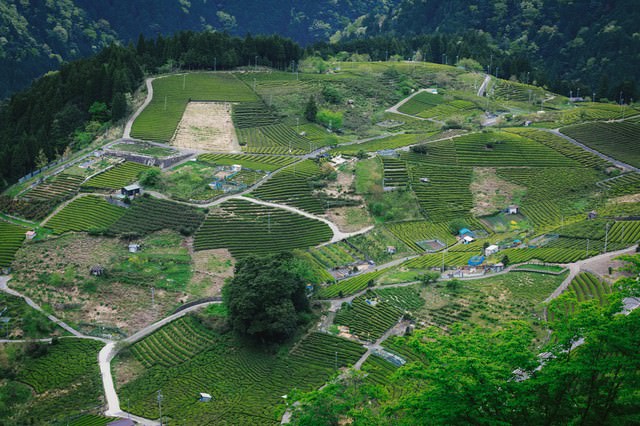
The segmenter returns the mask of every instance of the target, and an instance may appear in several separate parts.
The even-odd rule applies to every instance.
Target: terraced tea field
[[[606,168],[610,165],[607,161],[588,151],[586,151],[561,137],[549,132],[530,128],[511,128],[505,130],[510,133],[514,133],[543,144],[548,147],[558,152],[568,158],[580,163],[582,166],[591,168],[596,167]]]
[[[228,248],[235,258],[240,258],[252,254],[263,254],[289,250],[297,248],[307,248],[330,240],[333,236],[331,229],[325,223],[280,209],[260,205],[242,200],[231,200],[221,204],[220,208],[210,213],[195,236],[194,246],[196,250],[202,250],[218,248]]]
[[[598,186],[606,191],[609,196],[617,196],[633,194],[640,192],[640,173],[633,172],[629,173],[626,173],[613,178],[607,179],[597,183]]]
[[[275,124],[267,126],[238,129],[238,137],[244,151],[248,153],[273,154],[287,154],[298,155],[308,153],[314,148],[312,141],[299,135],[291,128],[283,124]]]
[[[454,139],[455,149],[457,157],[457,164],[467,166],[517,166],[540,167],[569,167],[578,165],[574,161],[564,156],[557,151],[531,139],[504,132],[488,132],[486,133],[476,133],[459,137]]]
[[[263,200],[290,205],[314,214],[320,214],[324,213],[324,207],[322,201],[313,195],[310,181],[319,176],[320,172],[319,166],[313,160],[306,160],[291,165],[279,172],[257,189],[251,193],[252,196]]]
[[[164,200],[144,197],[133,200],[131,206],[110,228],[113,232],[120,233],[134,232],[144,234],[164,229],[170,229],[187,234],[192,234],[197,230],[204,219],[205,214],[196,208]]]
[[[402,187],[407,185],[409,181],[409,176],[407,170],[407,165],[404,161],[384,156],[382,156],[383,170],[383,187]]]
[[[247,102],[243,103],[237,103],[232,106],[232,114],[233,122],[237,129],[241,129],[266,126],[278,124],[279,120],[267,106],[262,102]]]
[[[155,366],[169,367],[178,365],[189,360],[199,353],[208,348],[215,337],[213,332],[201,324],[193,317],[188,316],[177,320],[155,332],[137,344],[133,346],[131,350],[134,356],[147,368]]]
[[[29,229],[4,221],[0,219],[0,267],[9,267],[14,258],[15,254],[22,244],[25,238],[25,234]]]
[[[606,296],[612,292],[610,285],[603,281],[603,280],[592,274],[587,272],[581,272],[573,279],[569,286],[569,290],[574,292],[577,298],[578,302],[580,302],[597,298],[602,305],[606,300]]]
[[[56,234],[61,234],[68,231],[75,231],[77,232],[88,231],[92,229],[104,229],[108,228],[120,218],[125,213],[125,209],[113,205],[109,203],[103,198],[95,196],[87,196],[78,198],[68,204],[60,211],[52,217],[43,225],[52,230]]]
[[[198,156],[198,160],[204,162],[212,164],[229,166],[237,164],[253,170],[261,170],[269,172],[277,170],[290,164],[297,160],[295,157],[283,156],[253,155],[239,154],[203,154]]]
[[[66,424],[69,418],[79,414],[89,407],[97,407],[102,403],[103,391],[97,359],[98,352],[103,346],[102,342],[85,339],[65,338],[60,340],[55,344],[47,345],[47,350],[42,356],[34,358],[26,357],[21,363],[16,379],[32,387],[36,394],[37,404],[30,404],[29,415],[35,418],[47,419],[46,423],[53,424]]]
[[[451,245],[457,242],[456,237],[451,234],[448,223],[434,223],[426,221],[413,221],[405,222],[393,223],[386,225],[387,229],[399,238],[409,247],[416,252],[421,253],[427,250],[432,250],[429,246],[425,244],[429,240],[437,240],[447,245]],[[423,241],[423,246],[419,245]]]
[[[357,297],[350,303],[340,309],[335,318],[335,324],[349,327],[350,333],[355,335],[364,340],[374,341],[381,337],[386,331],[397,323],[406,311],[414,311],[424,306],[424,301],[416,287],[380,289],[369,291],[363,295]]]
[[[43,200],[49,200],[59,198],[63,198],[77,193],[84,179],[79,176],[62,173],[48,180],[23,194],[21,198]]]
[[[425,211],[427,218],[434,222],[442,222],[458,217],[465,217],[469,215],[473,205],[473,199],[470,189],[472,178],[472,168],[441,165],[441,166],[425,163],[414,163],[410,166],[412,181],[412,188],[416,195],[421,208]]]
[[[191,100],[229,102],[257,102],[257,97],[249,87],[230,73],[188,73],[181,75],[173,75],[155,79],[153,83],[154,96],[151,102],[134,122],[131,133],[133,137],[145,140],[168,142],[172,138],[185,110],[187,103]]]
[[[142,164],[131,162],[124,162],[113,167],[99,174],[92,177],[82,184],[82,187],[88,189],[119,189],[137,180],[141,172],[150,169],[150,167]]]
[[[304,391],[309,391],[323,385],[338,368],[355,363],[365,351],[359,344],[326,334],[312,333],[306,337],[288,353],[284,352],[279,356],[270,355],[264,351],[252,350],[234,340],[230,334],[214,335],[207,349],[189,360],[171,367],[154,366],[145,370],[142,375],[127,384],[119,390],[119,397],[131,400],[131,412],[150,418],[157,417],[157,390],[161,389],[164,397],[162,410],[169,418],[188,418],[194,424],[241,425],[274,425],[279,423],[278,409],[284,404],[282,396],[290,393],[294,388]],[[198,392],[206,392],[212,395],[212,402],[205,404],[197,402]],[[135,345],[144,345],[145,339]]]
[[[429,110],[446,102],[444,96],[427,92],[423,92],[414,96],[408,101],[403,104],[398,110],[405,114],[412,115],[416,115],[426,110]]]
[[[358,292],[368,287],[370,283],[375,283],[376,278],[383,274],[386,270],[379,270],[377,271],[362,273],[353,277],[342,280],[328,286],[320,289],[317,294],[320,299],[326,299],[340,297],[344,297]]]
[[[353,249],[344,242],[340,242],[332,244],[326,245],[317,248],[313,248],[309,250],[310,255],[320,264],[325,268],[330,269],[351,264],[356,261],[352,253]]]
[[[572,126],[562,128],[561,131],[565,134],[592,148],[609,156],[636,167],[640,167],[640,124],[625,122],[606,123],[600,122],[588,123]]]

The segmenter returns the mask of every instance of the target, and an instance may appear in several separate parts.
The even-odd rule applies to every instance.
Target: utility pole
[[[162,421],[162,405],[161,405],[163,397],[161,390],[158,390],[157,393],[157,399],[159,408],[160,420],[160,426],[162,426],[163,422]]]
[[[335,355],[335,368],[337,371],[338,367],[338,353],[336,350]]]
[[[586,256],[587,258],[589,255],[589,239],[587,238]]]
[[[183,74],[183,90],[185,90],[186,84],[186,74]]]
[[[155,291],[154,287],[151,287],[152,304],[152,308],[155,308]]]
[[[164,101],[164,111],[166,111],[167,107],[167,97],[165,94]]]
[[[299,126],[299,119],[297,116],[296,121],[296,126],[298,135],[300,135]]]
[[[608,235],[609,223],[607,223],[605,227],[605,238],[604,253],[608,252],[607,251],[608,241]]]
[[[214,72],[217,71],[217,57],[214,57]]]
[[[256,78],[254,78],[253,81],[253,90],[255,93],[256,87]]]
[[[258,55],[256,55],[255,58],[255,69],[257,72],[257,65]]]

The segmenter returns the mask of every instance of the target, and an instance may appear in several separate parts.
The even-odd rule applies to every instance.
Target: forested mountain
[[[640,33],[638,25],[640,10],[637,0],[530,0],[526,1],[504,0],[404,0],[385,17],[370,15],[358,25],[367,31],[350,31],[350,37],[370,36],[375,34],[415,39],[416,35],[437,33],[446,34],[458,34],[476,30],[480,37],[485,36],[495,55],[493,74],[499,66],[498,73],[502,78],[519,77],[518,72],[500,64],[502,60],[509,62],[529,62],[537,71],[539,81],[558,88],[575,89],[580,86],[584,93],[599,92],[601,97],[616,98],[621,90],[627,101],[637,93],[636,81],[640,64]],[[468,50],[466,43],[457,43],[457,47],[435,51],[423,48],[422,54],[428,59],[439,62],[445,60],[442,54],[447,54],[447,62],[451,65],[462,50]],[[413,44],[414,52],[422,46]]]
[[[27,86],[32,79],[58,67],[62,62],[87,56],[100,50],[116,40],[126,43],[137,40],[140,33],[149,38],[185,30],[202,31],[215,30],[243,36],[247,34],[279,34],[302,43],[324,40],[357,18],[368,13],[383,14],[387,12],[387,4],[395,4],[399,0],[324,0],[310,1],[280,0],[276,2],[220,0],[215,2],[204,0],[141,0],[137,1],[111,0],[99,2],[88,0],[34,1],[24,0],[3,0],[0,4],[0,73],[4,76],[0,81],[0,98]]]

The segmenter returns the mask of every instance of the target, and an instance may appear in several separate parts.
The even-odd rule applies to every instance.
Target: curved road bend
[[[192,306],[165,318],[142,329],[136,333],[123,340],[122,343],[108,342],[98,355],[98,360],[102,378],[107,408],[104,415],[125,418],[130,418],[141,424],[148,426],[157,426],[159,423],[155,421],[132,415],[121,410],[118,397],[115,388],[111,371],[111,361],[125,345],[134,343],[152,333],[167,324],[191,312],[202,308],[211,304],[222,303],[219,301],[207,301],[197,305]]]
[[[145,82],[147,90],[147,95],[145,100],[143,103],[129,119],[126,124],[124,130],[123,135],[123,139],[131,139],[130,135],[133,123],[142,112],[150,103],[153,97],[153,90],[152,81],[156,78],[146,78]]]

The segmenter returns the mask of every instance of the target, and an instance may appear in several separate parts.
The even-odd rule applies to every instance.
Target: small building
[[[499,246],[497,245],[489,245],[489,246],[485,248],[485,256],[489,256],[498,252],[499,250]]]
[[[595,211],[590,211],[587,216],[588,221],[589,220],[592,220],[597,218],[597,212]]]
[[[510,205],[507,210],[508,214],[514,215],[519,213],[519,207],[516,205]]]
[[[231,168],[232,172],[234,172],[236,173],[241,171],[242,170],[242,166],[240,165],[234,164],[236,165],[232,165]]]
[[[141,194],[142,188],[137,184],[134,184],[123,187],[121,190],[121,194],[124,196],[131,198]]]
[[[473,232],[467,228],[463,228],[459,230],[459,236],[462,237],[466,235],[473,237],[475,236]]]
[[[504,264],[501,262],[488,266],[494,272],[500,272],[504,270]]]
[[[425,177],[422,177],[418,180],[422,183],[427,183],[429,182],[429,178]]]
[[[35,238],[36,234],[36,232],[32,230],[30,230],[25,233],[27,240],[33,240]]]
[[[133,243],[128,245],[128,249],[130,253],[137,253],[139,250],[140,252],[141,247],[139,244],[135,244]]]
[[[396,247],[394,246],[387,246],[386,249],[387,254],[391,254],[392,255],[396,253]]]
[[[95,265],[90,268],[90,274],[94,276],[101,276],[103,275],[105,271],[104,267],[103,267],[99,265]]]
[[[206,393],[200,393],[199,396],[198,401],[201,402],[210,402],[212,398],[210,394]]]
[[[476,239],[469,235],[464,235],[462,238],[463,244],[469,244],[474,241]]]

